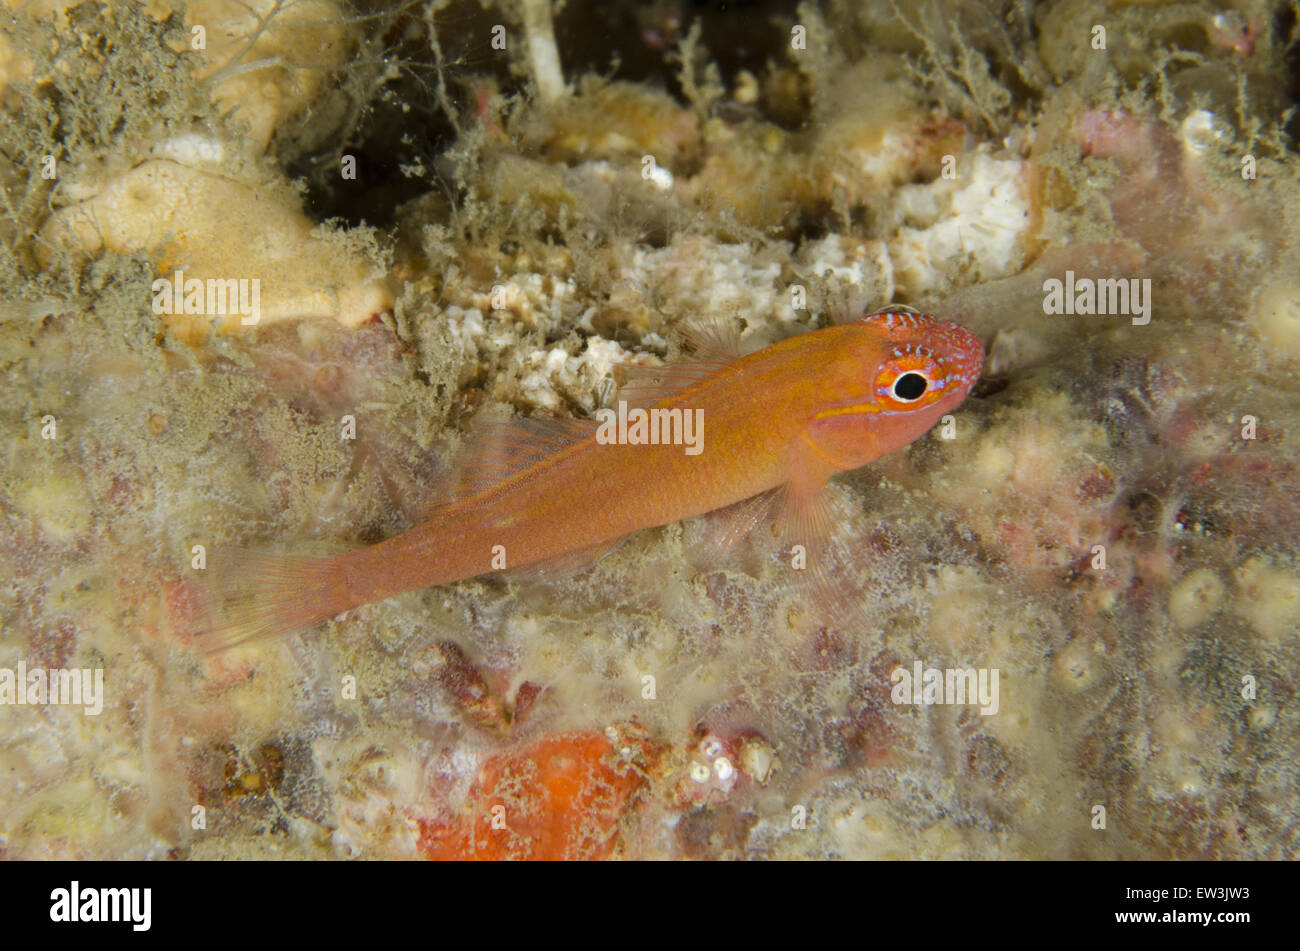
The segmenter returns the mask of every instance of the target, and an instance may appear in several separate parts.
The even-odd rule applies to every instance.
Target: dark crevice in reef
[[[341,219],[344,224],[392,228],[400,205],[427,192],[439,172],[436,159],[456,142],[456,129],[438,102],[439,75],[419,8],[379,2],[361,5],[360,16],[384,20],[373,39],[374,50],[397,75],[379,84],[377,65],[369,96],[363,88],[346,90],[347,98],[364,103],[343,142],[324,142],[319,149],[285,162],[288,174],[307,183],[306,212],[318,221]],[[780,20],[794,18],[796,5],[782,0],[741,0],[737,2],[658,0],[651,3],[567,4],[556,18],[555,28],[566,78],[596,73],[613,80],[644,82],[663,88],[680,101],[687,101],[679,79],[680,66],[671,56],[697,19],[701,26],[700,44],[726,81],[743,69],[760,76],[769,64],[782,62],[787,37]],[[499,11],[484,11],[477,2],[466,2],[440,12],[437,22],[443,58],[442,80],[446,95],[461,124],[474,116],[480,93],[489,86],[506,95],[521,93],[526,84],[509,70],[510,57],[490,48],[492,26],[505,19]],[[338,163],[344,154],[355,159],[356,179],[343,179]],[[517,25],[508,24],[510,42],[522,42]],[[426,174],[407,174],[402,168],[424,167]]]
[[[786,0],[656,0],[652,2],[569,5],[560,14],[556,22],[557,42],[565,54],[565,74],[601,73],[615,79],[658,85],[685,102],[678,76],[680,67],[669,56],[697,19],[701,27],[700,42],[725,79],[744,69],[759,76],[770,62],[784,62],[788,34],[781,27],[782,20],[794,20],[797,4]]]
[[[1292,105],[1300,104],[1300,39],[1297,35],[1297,10],[1291,3],[1279,4],[1275,19],[1275,27],[1277,34],[1287,46],[1284,56],[1286,97]],[[1293,148],[1297,146],[1300,135],[1300,110],[1296,110],[1287,120],[1284,127]]]

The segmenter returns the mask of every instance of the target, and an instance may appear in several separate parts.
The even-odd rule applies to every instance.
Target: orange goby
[[[726,332],[697,335],[694,361],[637,371],[619,393],[619,409],[598,412],[599,420],[520,420],[493,428],[466,449],[451,491],[422,523],[379,544],[330,557],[294,558],[249,555],[218,580],[220,609],[214,612],[212,648],[304,628],[347,610],[412,590],[506,570],[531,569],[538,573],[590,563],[631,533],[724,509],[718,533],[738,537],[775,508],[786,544],[805,544],[814,554],[830,531],[826,483],[835,473],[855,469],[914,441],[964,400],[981,372],[984,351],[976,335],[955,324],[901,309],[885,311],[784,340],[742,357]]]

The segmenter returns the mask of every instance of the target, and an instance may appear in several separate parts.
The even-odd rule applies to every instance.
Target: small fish
[[[775,509],[784,540],[817,553],[830,531],[828,480],[837,473],[859,468],[916,440],[964,400],[982,371],[983,347],[967,329],[899,307],[778,342],[742,357],[735,334],[716,329],[695,332],[693,360],[660,368],[636,368],[619,393],[621,420],[516,420],[496,426],[462,452],[463,463],[446,497],[420,524],[379,544],[331,557],[301,559],[247,554],[221,584],[214,650],[253,638],[297,631],[350,609],[408,591],[507,570],[527,569],[538,575],[585,567],[633,532],[721,510],[718,521],[728,542],[740,537]]]

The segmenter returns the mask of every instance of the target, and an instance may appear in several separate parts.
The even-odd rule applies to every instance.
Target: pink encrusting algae
[[[746,502],[753,523],[775,508],[785,541],[816,559],[829,532],[827,481],[838,472],[857,469],[914,441],[965,399],[982,368],[983,348],[977,336],[957,325],[904,309],[885,311],[783,341],[742,357],[735,340],[722,328],[696,334],[696,360],[641,372],[621,391],[619,434],[615,436],[612,409],[605,420],[525,420],[492,428],[467,449],[450,499],[434,508],[427,520],[400,535],[364,549],[322,559],[244,555],[220,575],[213,647],[294,631],[354,608],[408,591],[506,570],[567,568],[594,560],[631,533]],[[821,594],[840,600],[822,563],[811,566]]]

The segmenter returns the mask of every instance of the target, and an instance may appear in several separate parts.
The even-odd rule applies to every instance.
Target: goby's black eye
[[[893,395],[898,400],[908,402],[918,400],[926,391],[930,382],[921,373],[909,372],[903,374],[897,378],[893,386]]]

